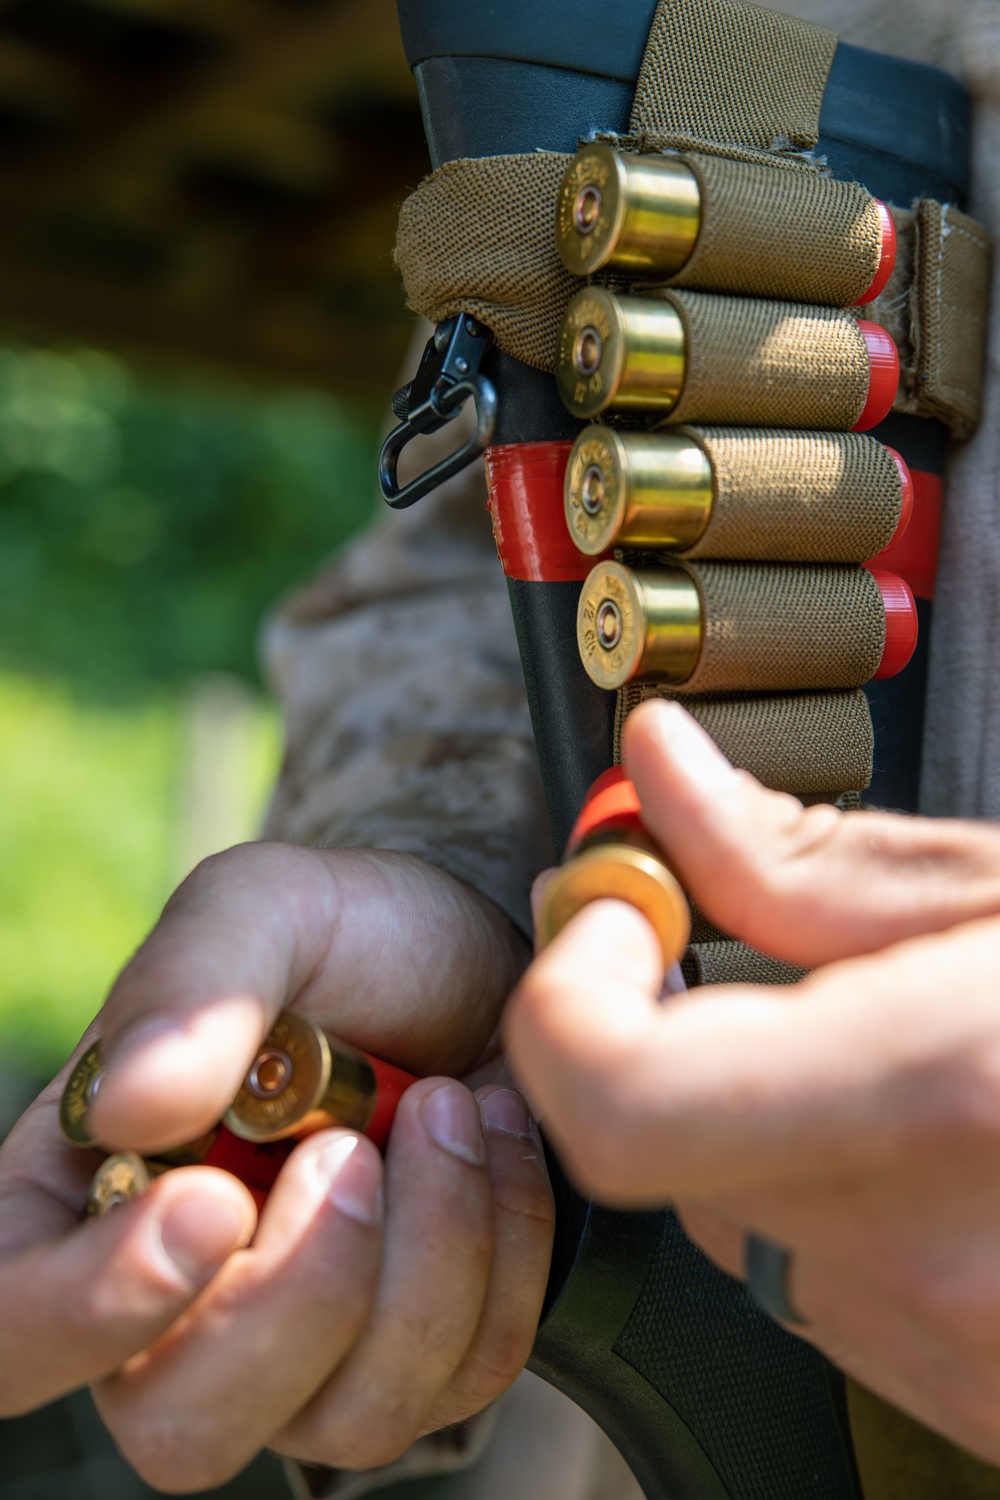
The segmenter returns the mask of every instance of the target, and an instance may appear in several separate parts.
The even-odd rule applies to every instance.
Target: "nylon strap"
[[[859,689],[843,692],[692,698],[683,698],[685,708],[696,718],[735,766],[747,770],[770,789],[823,800],[835,796],[832,788],[866,788],[872,775],[873,731],[866,696]],[[621,730],[626,716],[638,703],[657,697],[671,699],[679,696],[658,684],[630,684],[619,692],[615,736],[615,761],[621,761]]]
[[[734,983],[757,984],[794,984],[806,976],[807,970],[783,963],[739,942],[728,940],[690,944],[682,963],[682,970],[689,985],[704,985]]]
[[[674,305],[687,331],[683,394],[664,425],[724,421],[738,409],[741,423],[758,426],[850,430],[862,413],[869,386],[869,363],[866,343],[851,312],[824,307],[709,294],[687,290],[657,292],[658,297]]]
[[[740,294],[845,307],[854,304],[872,283],[880,259],[881,226],[877,203],[862,186],[809,172],[777,173],[772,164],[744,163],[701,153],[682,156],[700,183],[701,223],[695,249],[680,273],[669,284]],[[733,244],[740,245],[740,256],[733,256]]]
[[[996,1500],[1000,1492],[1000,1471],[949,1443],[946,1439],[924,1427],[851,1380],[847,1380],[847,1400],[850,1425],[866,1500]]]
[[[707,141],[736,144],[766,152],[792,148],[811,150],[817,145],[823,96],[838,41],[836,33],[813,23],[734,0],[661,0],[653,19],[634,97],[630,130],[665,137],[681,132]]]
[[[738,559],[752,558],[794,562],[863,562],[878,555],[894,536],[901,514],[902,484],[896,463],[884,445],[865,435],[852,433],[790,432],[781,430],[685,427],[684,433],[700,445],[711,463],[714,496],[707,527],[696,543],[682,554],[687,558]]]
[[[878,668],[885,642],[885,614],[881,593],[871,573],[858,566],[699,562],[689,564],[664,554],[626,552],[623,558],[629,566],[649,567],[668,562],[684,567],[698,587],[702,608],[701,652],[693,674],[674,691],[685,701],[688,695],[749,691],[757,693],[820,689],[853,689],[868,681]],[[822,786],[853,785],[827,779]]]

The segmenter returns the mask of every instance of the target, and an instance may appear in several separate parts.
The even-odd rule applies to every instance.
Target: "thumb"
[[[74,1227],[69,1233],[0,1254],[0,1416],[30,1410],[80,1385],[105,1377],[161,1336],[186,1309],[234,1251],[250,1242],[257,1217],[248,1190],[226,1174],[203,1167],[164,1174],[139,1198],[98,1219]]]
[[[1000,912],[1000,833],[990,825],[859,812],[845,815],[827,804],[805,808],[792,796],[766,790],[747,773],[734,770],[702,728],[678,704],[651,700],[630,714],[623,733],[623,761],[641,800],[643,820],[694,901],[722,930],[786,962],[807,966],[874,951],[906,938]]]

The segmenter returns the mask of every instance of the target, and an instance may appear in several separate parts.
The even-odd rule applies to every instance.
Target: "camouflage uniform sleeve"
[[[282,703],[286,721],[286,753],[263,836],[317,846],[365,846],[410,852],[440,866],[493,901],[525,932],[530,932],[528,893],[532,877],[552,859],[534,745],[504,580],[493,547],[482,467],[475,465],[407,512],[387,513],[282,608],[265,629],[265,667]],[[433,439],[446,451],[456,440],[447,429]]]

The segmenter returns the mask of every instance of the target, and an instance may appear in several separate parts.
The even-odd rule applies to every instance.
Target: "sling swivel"
[[[493,384],[479,372],[481,363],[493,340],[488,329],[469,315],[459,314],[441,323],[427,344],[414,379],[393,397],[393,409],[402,421],[386,438],[379,457],[379,482],[383,499],[394,509],[408,508],[472,462],[487,448],[495,428],[498,401]],[[400,455],[413,438],[435,432],[458,416],[468,399],[473,400],[477,425],[472,435],[452,454],[404,485],[400,485],[397,472]]]

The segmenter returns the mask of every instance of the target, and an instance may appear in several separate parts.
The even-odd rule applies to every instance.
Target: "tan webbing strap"
[[[874,557],[886,547],[897,529],[902,505],[902,483],[897,465],[883,444],[860,433],[789,432],[779,430],[687,427],[684,431],[705,451],[712,468],[714,497],[707,527],[696,543],[682,554],[685,558],[740,559],[752,558],[778,561],[861,562]]]
[[[730,761],[773,790],[826,798],[834,788],[865,789],[872,778],[873,730],[866,697],[860,689],[844,692],[683,699],[685,707],[705,729]],[[631,684],[618,693],[615,738],[615,761],[621,762],[621,728],[628,713],[639,703],[655,697],[676,698],[676,694],[658,684]]]
[[[793,984],[804,978],[808,971],[776,960],[742,943],[732,940],[690,944],[682,963],[682,970],[689,985],[712,985],[732,983],[761,984]]]
[[[907,414],[938,417],[958,439],[968,437],[979,421],[982,405],[992,253],[991,238],[983,227],[956,208],[923,199],[912,209],[891,208],[897,231],[897,254],[894,272],[882,295],[865,312],[889,331],[900,352],[901,368],[900,389],[893,409]]]
[[[916,219],[918,277],[912,294],[918,300],[914,310],[912,334],[915,356],[913,400],[919,410],[930,409],[960,437],[970,436],[980,417],[985,360],[986,320],[990,283],[991,249],[988,233],[966,214],[925,199],[917,206]]]
[[[501,349],[530,366],[552,372],[562,314],[581,282],[564,269],[556,250],[553,226],[558,187],[569,156],[538,153],[450,161],[429,176],[401,206],[395,254],[410,308],[436,323],[463,310],[490,327]]]
[[[838,39],[835,33],[812,23],[734,0],[660,0],[652,23],[635,94],[630,125],[631,132],[659,136],[684,135],[768,151],[792,148],[811,150],[818,141],[820,108]]]
[[[854,304],[873,282],[881,251],[881,222],[876,202],[863,187],[812,173],[775,172],[771,165],[748,164],[699,153],[681,157],[700,182],[701,220],[697,243],[685,266],[668,284],[740,294],[845,307]]]
[[[925,1428],[851,1380],[846,1381],[848,1413],[865,1500],[996,1500],[1000,1492],[1000,1471],[961,1450],[936,1433]]]
[[[869,385],[869,360],[866,343],[850,312],[800,304],[715,295],[685,290],[669,290],[655,294],[675,306],[686,328],[685,377],[681,398],[666,420],[667,425],[723,422],[738,408],[741,424],[770,427],[850,430],[862,413]]]
[[[737,691],[780,692],[855,688],[868,681],[879,666],[884,645],[885,617],[881,593],[870,571],[856,566],[697,562],[683,565],[698,586],[702,604],[702,646],[697,666],[686,682],[674,690],[681,696]],[[823,786],[856,787],[837,778],[823,782]]]

